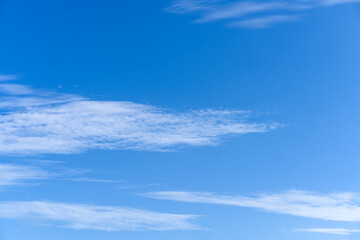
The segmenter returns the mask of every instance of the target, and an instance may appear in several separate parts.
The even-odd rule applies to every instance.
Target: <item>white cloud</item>
[[[171,6],[167,8],[167,11],[181,14],[182,13],[186,13],[199,11],[208,10],[212,9],[212,8],[216,2],[219,2],[216,0],[196,0],[198,1],[190,0],[183,0],[181,1],[174,1],[172,5]]]
[[[7,81],[16,80],[18,79],[18,75],[0,75],[0,81]]]
[[[351,3],[355,3],[360,2],[360,0],[318,0],[318,6],[333,6],[342,4]]]
[[[72,95],[58,94],[54,92],[37,91],[35,96],[4,96],[0,104],[0,154],[32,154],[55,153],[74,153],[84,151],[88,149],[127,149],[161,151],[167,150],[182,146],[201,146],[218,144],[224,136],[264,132],[277,128],[278,124],[252,123],[245,122],[248,112],[240,111],[216,110],[204,110],[181,112],[175,112],[148,105],[117,101],[95,101]]]
[[[282,22],[286,22],[299,20],[297,16],[274,15],[271,16],[267,16],[259,18],[248,19],[240,21],[235,21],[228,25],[229,26],[233,27],[248,28],[253,29],[266,28],[273,25]]]
[[[209,22],[227,19],[237,18],[256,13],[261,13],[279,10],[293,8],[286,2],[275,1],[271,2],[254,2],[243,1],[239,2],[234,2],[223,5],[216,6],[212,10],[207,12],[205,15],[196,22]]]
[[[2,92],[13,95],[30,95],[35,93],[35,91],[31,88],[28,86],[20,84],[0,84],[0,92]]]
[[[290,191],[278,194],[265,194],[253,196],[233,196],[215,195],[210,193],[194,192],[166,191],[161,192],[152,192],[145,195],[152,198],[186,202],[216,204],[244,207],[259,209],[264,211],[282,214],[287,214],[302,217],[326,220],[339,221],[360,222],[360,195],[355,193],[346,193],[320,194],[311,192],[297,191]]]
[[[82,175],[87,174],[92,171],[85,169],[67,168],[61,167],[43,168],[32,166],[26,165],[4,164],[0,164],[0,187],[18,185],[26,185],[40,182],[37,180],[46,180],[67,181],[78,182],[101,183],[119,183],[124,184],[127,182],[123,180],[100,179],[98,178],[81,177]],[[44,164],[48,165],[54,163],[54,161],[38,160],[30,161],[39,164]]]
[[[48,177],[49,175],[46,171],[33,167],[29,166],[25,166],[8,164],[0,164],[0,186],[4,186],[15,185],[23,184],[29,181],[33,180],[44,179]]]
[[[50,202],[34,201],[36,202],[0,202],[0,218],[25,220],[29,219],[33,222],[35,220],[49,224],[53,224],[61,227],[77,229],[85,229],[111,231],[122,231],[151,230],[161,231],[168,230],[195,230],[200,228],[189,221],[197,217],[192,215],[168,214],[130,208],[73,204]]]
[[[306,229],[296,229],[295,232],[303,232],[320,233],[332,234],[339,235],[349,235],[353,233],[359,233],[360,231],[360,230],[351,229],[333,228],[310,228]]]
[[[64,179],[62,180],[69,181],[80,182],[84,182],[101,183],[122,183],[125,181],[119,180],[102,179],[92,178],[67,178],[69,179]]]
[[[360,0],[302,0],[292,1],[288,0],[282,1],[231,1],[225,0],[221,1],[189,0],[177,0],[172,2],[171,6],[166,9],[170,12],[181,14],[190,13],[197,13],[201,16],[194,22],[202,23],[222,20],[226,20],[230,21],[229,26],[236,25],[245,25],[246,28],[255,21],[265,21],[266,17],[269,22],[272,18],[271,24],[262,24],[260,28],[265,28],[277,23],[288,21],[293,21],[296,16],[290,17],[294,12],[296,12],[308,10],[313,8],[326,7],[349,3],[353,3],[360,2]],[[280,21],[278,13],[280,11],[288,17],[282,17]],[[256,17],[252,17],[251,14],[256,14]]]

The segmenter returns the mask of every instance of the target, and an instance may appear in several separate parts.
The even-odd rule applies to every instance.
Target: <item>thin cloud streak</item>
[[[166,9],[169,13],[170,12],[181,14],[189,13],[194,12],[207,10],[211,10],[214,5],[214,4],[218,2],[217,0],[196,0],[198,1],[190,0],[184,0],[180,1],[174,1],[172,5]]]
[[[19,84],[0,84],[0,92],[2,92],[13,95],[30,95],[35,93],[35,91],[29,87],[25,85]]]
[[[32,222],[35,220],[60,227],[76,229],[84,229],[108,231],[128,231],[151,230],[156,231],[179,230],[199,230],[200,228],[189,221],[198,217],[191,215],[169,214],[130,208],[89,205],[72,204],[55,202],[34,201],[32,202],[0,202],[0,218],[8,219],[27,220]]]
[[[229,3],[224,6],[220,6],[205,14],[203,17],[195,22],[203,23],[216,21],[220,20],[238,18],[243,17],[250,14],[261,13],[279,10],[286,9],[295,8],[295,6],[291,6],[285,2],[251,2],[244,1],[242,2],[237,2]]]
[[[217,145],[224,137],[251,133],[262,133],[277,128],[279,124],[251,123],[246,122],[249,112],[230,110],[215,110],[211,109],[185,112],[176,112],[163,109],[154,106],[120,101],[94,101],[75,95],[61,94],[51,91],[44,91],[34,90],[36,96],[18,96],[16,92],[9,92],[16,95],[5,96],[1,99],[0,108],[0,154],[16,154],[77,153],[91,149],[125,149],[155,151],[166,151],[185,146],[196,146]]]
[[[13,75],[0,75],[0,82],[3,81],[10,81],[19,79],[19,76],[17,75],[11,74]]]
[[[248,19],[240,21],[236,21],[229,24],[228,25],[228,26],[233,27],[242,28],[257,29],[266,28],[278,23],[284,22],[295,21],[299,20],[300,19],[296,16],[295,16],[274,15],[270,16],[267,16],[259,18]]]
[[[253,196],[234,196],[216,195],[211,193],[195,192],[167,191],[160,192],[152,192],[144,195],[155,199],[171,200],[185,202],[214,204],[253,208],[269,212],[281,214],[285,214],[302,217],[326,220],[337,221],[360,222],[360,195],[355,193],[345,193],[323,194],[300,191],[290,191],[278,194],[265,194]]]
[[[293,231],[298,232],[302,232],[317,233],[321,233],[339,235],[349,235],[353,233],[359,233],[360,231],[360,230],[355,229],[351,229],[333,228],[310,228],[306,229],[297,229]]]
[[[193,22],[198,23],[205,23],[226,20],[228,21],[227,26],[235,25],[243,22],[254,21],[254,19],[275,18],[279,16],[279,12],[288,17],[277,21],[272,21],[272,24],[263,24],[261,28],[269,27],[276,23],[279,23],[289,21],[293,21],[294,19],[290,17],[292,14],[316,8],[335,6],[341,4],[356,3],[360,2],[360,0],[317,0],[303,1],[299,0],[297,1],[281,0],[269,2],[263,1],[224,1],[186,0],[177,0],[172,2],[171,6],[167,8],[167,11],[172,13],[183,14],[197,13],[200,17]],[[245,28],[249,28],[246,25]]]
[[[125,181],[121,180],[115,180],[105,179],[89,178],[70,178],[66,179],[61,179],[67,181],[79,182],[83,182],[98,183],[122,183]]]
[[[0,187],[3,186],[8,186],[25,184],[31,181],[43,179],[45,179],[49,177],[49,173],[41,169],[35,167],[7,164],[0,164]]]
[[[42,183],[46,180],[59,181],[84,182],[93,183],[99,183],[126,184],[127,182],[123,180],[101,179],[97,178],[81,177],[77,177],[92,171],[85,169],[79,169],[58,167],[54,168],[42,168],[34,166],[9,164],[0,164],[0,187],[12,186],[17,185],[30,185],[35,184]],[[51,165],[51,161],[49,161]]]
[[[334,6],[342,4],[352,3],[356,3],[360,2],[360,0],[319,0],[318,2],[318,6]]]

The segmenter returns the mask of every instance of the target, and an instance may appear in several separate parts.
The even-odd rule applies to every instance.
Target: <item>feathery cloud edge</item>
[[[175,0],[165,9],[169,12],[179,14],[197,14],[201,16],[193,22],[198,23],[205,23],[225,20],[229,21],[227,25],[231,27],[255,29],[266,28],[278,23],[292,21],[296,21],[301,18],[298,14],[310,9],[335,6],[341,4],[356,3],[360,2],[360,0],[331,0],[293,1],[282,1],[280,0],[268,2],[264,1],[238,1],[204,0]]]
[[[341,193],[323,194],[311,192],[293,190],[277,194],[263,194],[252,196],[233,196],[219,195],[203,192],[166,191],[152,192],[143,195],[151,198],[194,203],[200,203],[224,205],[253,208],[268,212],[274,213],[291,215],[301,217],[333,221],[356,222],[360,222],[360,194],[347,192]]]
[[[217,145],[227,136],[233,136],[251,133],[264,133],[279,127],[278,123],[247,123],[249,112],[234,110],[216,110],[212,109],[177,112],[168,110],[153,106],[122,101],[97,101],[75,95],[59,93],[55,91],[45,91],[37,90],[25,85],[5,83],[0,85],[0,89],[4,94],[0,99],[0,154],[63,154],[78,153],[92,149],[105,149],[112,150],[127,149],[143,151],[167,151],[186,146],[198,146]]]

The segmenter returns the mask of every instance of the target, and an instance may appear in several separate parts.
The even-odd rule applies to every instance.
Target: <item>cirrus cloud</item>
[[[48,178],[49,174],[49,173],[41,169],[35,167],[29,166],[18,165],[10,164],[0,164],[0,186],[4,186],[17,185],[24,184],[30,181],[44,179]]]
[[[291,215],[295,216],[333,221],[356,222],[360,222],[360,195],[356,193],[350,193],[346,192],[342,193],[323,194],[303,191],[297,191],[293,190],[277,194],[263,194],[252,196],[234,196],[218,195],[210,193],[198,192],[168,191],[153,192],[146,194],[146,196],[157,199],[171,200],[175,201],[224,205],[253,208],[274,213]]]
[[[359,233],[360,231],[360,230],[354,229],[333,228],[332,228],[309,228],[305,229],[296,229],[295,232],[300,232],[317,233],[321,233],[339,235],[349,235],[353,233]]]
[[[242,28],[250,28],[255,29],[269,27],[278,23],[297,20],[299,19],[298,13],[303,13],[304,11],[316,8],[328,7],[343,4],[360,2],[360,0],[307,0],[309,1],[297,0],[293,1],[289,0],[263,1],[249,1],[215,0],[174,0],[166,10],[169,12],[180,14],[198,14],[199,17],[194,21],[197,23],[205,23],[219,21],[228,21],[227,26]],[[261,24],[257,23],[261,20]]]
[[[8,89],[7,94],[1,98],[0,109],[0,154],[34,154],[57,153],[76,153],[92,149],[126,149],[156,151],[165,151],[184,146],[195,146],[216,145],[226,136],[231,136],[252,133],[262,133],[278,127],[278,124],[270,123],[253,123],[246,121],[250,112],[233,110],[216,110],[212,109],[177,112],[149,105],[120,101],[97,101],[75,95],[57,93],[53,91],[42,91],[33,89],[27,86],[6,84],[4,88],[0,83],[0,89]],[[19,95],[25,88],[27,95]]]
[[[0,202],[0,218],[27,221],[27,220],[43,222],[49,224],[65,228],[98,230],[107,231],[128,231],[151,230],[157,231],[176,230],[196,230],[200,228],[189,221],[198,217],[193,215],[169,214],[131,208],[103,206],[64,203],[40,201],[33,201],[31,202]]]

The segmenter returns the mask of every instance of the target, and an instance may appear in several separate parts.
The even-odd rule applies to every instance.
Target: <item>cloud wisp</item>
[[[0,75],[0,82],[3,81],[9,81],[16,80],[20,77],[17,75],[11,74],[13,75]]]
[[[29,87],[25,85],[19,84],[6,84],[2,83],[4,84],[0,84],[0,92],[1,92],[12,95],[31,95],[35,93],[32,88]]]
[[[19,185],[26,184],[32,181],[37,180],[45,179],[49,177],[49,173],[41,169],[35,167],[18,165],[6,164],[0,164],[0,187],[2,186],[6,186]]]
[[[6,163],[4,164],[0,164],[0,187],[11,187],[16,185],[25,186],[36,184],[36,185],[41,184],[49,180],[54,181],[66,181],[84,183],[94,183],[115,184],[119,184],[118,188],[124,189],[137,188],[141,188],[154,186],[158,186],[160,184],[156,184],[138,185],[132,184],[124,180],[117,180],[101,178],[97,178],[87,177],[87,174],[92,170],[83,169],[56,167],[46,168],[34,166],[27,165],[23,165],[11,164]]]
[[[269,15],[271,16],[267,16],[256,18],[248,19],[237,21],[231,23],[227,25],[233,27],[250,28],[254,29],[261,28],[266,28],[277,23],[293,21],[296,21],[300,19],[296,16],[282,15]]]
[[[42,91],[33,89],[27,86],[8,84],[0,84],[0,89],[5,89],[7,94],[0,99],[0,154],[17,154],[76,153],[91,149],[124,149],[158,151],[172,150],[184,146],[195,146],[216,145],[226,136],[230,136],[251,133],[262,133],[278,127],[278,124],[256,123],[246,122],[249,112],[232,110],[216,110],[212,109],[181,112],[172,111],[149,105],[120,101],[97,101],[74,95],[60,94],[53,91]]]
[[[333,228],[309,228],[305,229],[296,229],[295,232],[302,232],[317,233],[321,233],[339,235],[349,235],[353,233],[360,233],[360,230],[355,229],[351,229]]]
[[[268,212],[291,215],[301,217],[333,221],[360,222],[360,195],[355,193],[345,193],[323,194],[301,191],[289,191],[278,194],[266,194],[251,196],[232,196],[216,195],[211,193],[195,192],[167,191],[160,192],[152,192],[145,195],[145,196],[157,199],[180,201],[185,202],[215,204],[253,208]]]
[[[310,9],[324,7],[328,7],[343,4],[360,2],[360,0],[311,0],[307,1],[299,0],[292,1],[288,0],[264,1],[248,1],[212,0],[175,0],[166,10],[169,12],[180,14],[195,14],[199,15],[198,19],[194,21],[197,23],[206,23],[224,20],[228,21],[228,26],[232,27],[257,29],[269,27],[278,23],[298,20],[299,18],[298,14]]]
[[[201,229],[190,222],[198,216],[190,215],[170,214],[130,208],[89,205],[72,204],[55,202],[33,201],[35,202],[0,202],[0,218],[22,220],[29,220],[65,228],[111,231],[131,231],[152,230],[156,231],[179,230],[196,230]]]

